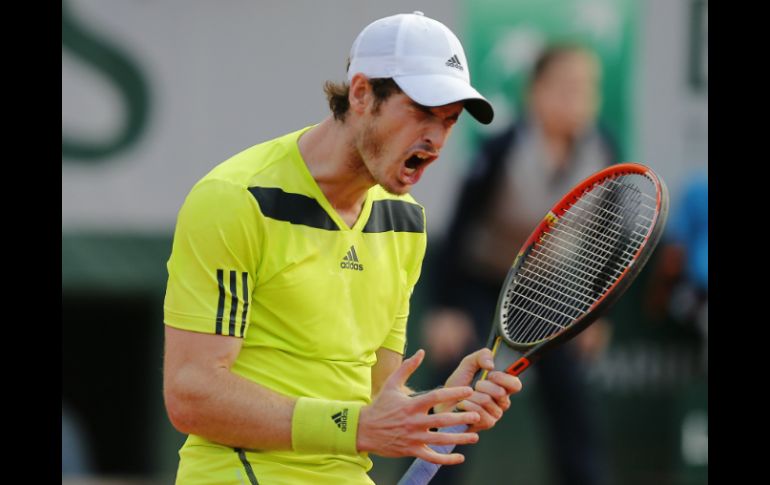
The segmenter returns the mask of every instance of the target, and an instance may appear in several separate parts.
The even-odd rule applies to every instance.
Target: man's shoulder
[[[213,179],[230,182],[236,185],[247,187],[269,182],[275,185],[280,185],[284,176],[289,172],[285,169],[292,166],[292,160],[299,156],[296,142],[300,134],[305,131],[308,127],[257,144],[245,149],[220,163],[201,179],[199,183]]]
[[[291,161],[299,154],[292,153],[292,139],[296,140],[302,130],[254,145],[221,162],[195,183],[185,199],[185,205],[188,211],[194,208],[205,213],[214,210],[220,213],[224,211],[238,212],[242,210],[251,211],[254,197],[249,191],[254,187],[262,187],[291,188],[299,177],[293,167],[297,165]]]

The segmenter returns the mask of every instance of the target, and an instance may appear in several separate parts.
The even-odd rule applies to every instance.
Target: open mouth
[[[406,183],[414,184],[418,181],[427,165],[438,157],[427,152],[416,152],[404,161],[404,168],[402,172],[403,178]]]
[[[437,157],[426,152],[416,152],[405,161],[405,167],[410,170],[417,170],[428,164],[437,158]]]
[[[408,158],[406,162],[405,161],[405,166],[409,169],[415,169],[415,170],[427,161],[416,154]]]

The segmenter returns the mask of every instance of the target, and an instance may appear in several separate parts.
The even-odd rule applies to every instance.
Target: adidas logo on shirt
[[[351,246],[348,252],[340,264],[341,269],[350,269],[354,270],[363,271],[364,269],[363,265],[359,263],[359,262],[354,246]]]
[[[346,432],[347,430],[347,423],[348,409],[346,408],[341,411],[331,416],[331,417],[341,431]]]
[[[460,70],[463,71],[464,69],[460,61],[456,55],[454,55],[449,59],[447,60],[446,65]]]

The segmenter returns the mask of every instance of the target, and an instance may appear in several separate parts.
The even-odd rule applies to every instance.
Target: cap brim
[[[446,105],[460,101],[464,101],[464,108],[477,120],[483,124],[488,124],[493,120],[494,112],[491,104],[469,84],[460,78],[438,74],[425,75],[393,76],[394,80],[405,94],[414,101],[422,105],[432,107]]]

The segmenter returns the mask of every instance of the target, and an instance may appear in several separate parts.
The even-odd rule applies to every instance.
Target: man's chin
[[[380,183],[379,185],[387,192],[392,195],[400,196],[403,195],[408,194],[412,186],[407,184],[397,184],[397,186],[393,184],[386,184]]]

